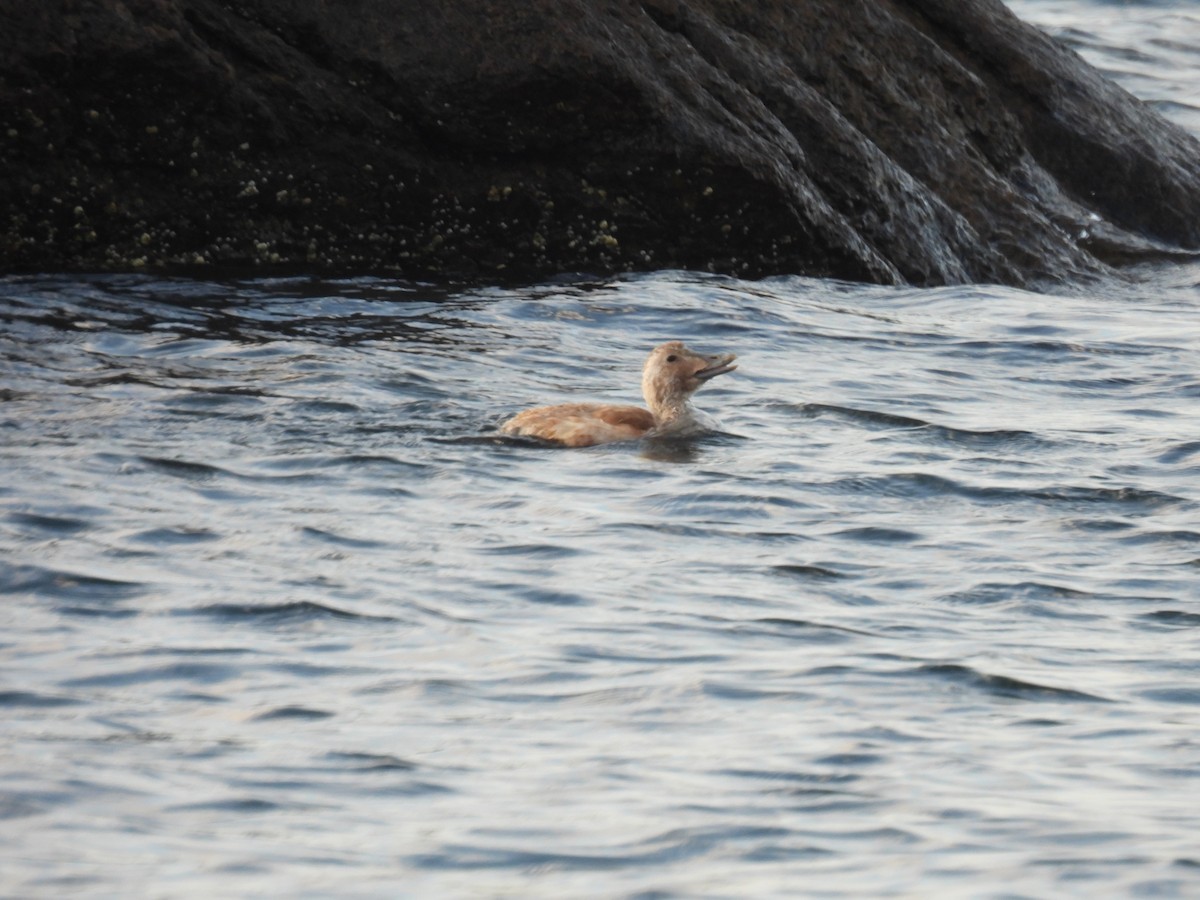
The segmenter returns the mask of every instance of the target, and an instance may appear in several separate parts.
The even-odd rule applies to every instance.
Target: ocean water
[[[0,896],[690,897],[1193,897],[1200,888],[1200,265],[1139,270],[1127,280],[1053,296],[992,286],[900,290],[790,277],[750,282],[678,272],[519,287],[458,288],[379,279],[14,275],[0,280]],[[653,344],[671,338],[738,355],[740,367],[696,395],[722,431],[688,442],[628,443],[568,452],[498,437],[497,423],[525,405],[583,399],[637,403],[640,362]],[[1186,126],[1195,127],[1197,77],[1182,30],[1197,24],[1189,4],[1013,3]]]
[[[1006,5],[1024,20],[1034,23],[1067,44],[1096,67],[1167,117],[1195,134],[1200,134],[1200,5],[1193,0],[1006,0]]]

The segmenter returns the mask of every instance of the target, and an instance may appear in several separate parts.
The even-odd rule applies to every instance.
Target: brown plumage
[[[503,433],[538,438],[571,447],[581,447],[658,435],[681,434],[701,429],[705,425],[690,403],[690,396],[710,378],[735,370],[734,354],[705,356],[688,349],[682,342],[672,341],[656,347],[649,355],[643,368],[642,388],[648,409],[631,406],[589,403],[576,403],[534,408],[520,413],[500,426]]]

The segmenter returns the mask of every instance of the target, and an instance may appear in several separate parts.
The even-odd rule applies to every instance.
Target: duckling
[[[692,351],[679,341],[672,341],[653,348],[643,367],[642,390],[648,409],[632,406],[591,403],[575,403],[533,408],[519,413],[501,426],[502,433],[538,438],[570,447],[585,447],[605,443],[651,437],[689,434],[711,427],[711,421],[691,405],[690,396],[711,378],[735,370],[736,355],[731,353],[707,356]]]

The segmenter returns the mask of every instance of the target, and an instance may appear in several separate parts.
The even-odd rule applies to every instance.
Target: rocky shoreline
[[[751,276],[791,273],[884,283],[1063,283],[1104,274],[1128,262],[1200,250],[1200,143],[1098,74],[1070,51],[1014,17],[998,0],[766,0],[753,4],[707,0],[534,0],[530,2],[366,0],[344,5],[310,0],[51,0],[36,4],[0,0],[7,28],[0,36],[0,259],[3,270],[134,270],[192,266],[284,267],[478,279],[679,268]]]

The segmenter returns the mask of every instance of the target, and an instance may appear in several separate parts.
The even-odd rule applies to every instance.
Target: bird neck
[[[667,398],[647,397],[647,403],[659,426],[668,425],[692,420],[694,416],[694,410],[688,396],[680,397],[676,396]]]

